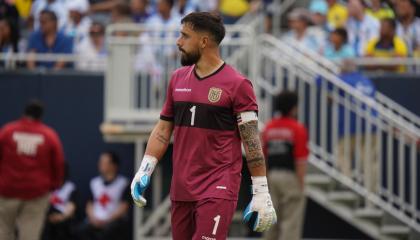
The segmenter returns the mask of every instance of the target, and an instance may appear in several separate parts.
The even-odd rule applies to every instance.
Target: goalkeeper
[[[152,132],[140,168],[132,181],[131,190],[135,203],[142,208],[147,202],[142,195],[149,183],[154,168],[167,149],[172,133],[174,133],[173,172],[170,195],[171,199],[171,214],[172,236],[173,240],[200,239],[226,239],[231,221],[236,208],[241,178],[242,160],[241,141],[245,149],[248,168],[252,176],[252,189],[253,197],[244,214],[244,220],[249,221],[254,212],[256,216],[254,231],[263,232],[276,222],[276,215],[267,186],[266,167],[258,132],[257,105],[251,82],[222,60],[219,53],[219,45],[226,33],[222,20],[219,16],[204,12],[190,14],[183,18],[180,36],[176,42],[181,54],[181,63],[184,67],[178,69],[173,73],[159,121]]]

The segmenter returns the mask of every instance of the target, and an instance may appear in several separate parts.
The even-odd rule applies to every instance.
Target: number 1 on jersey
[[[194,107],[190,108],[190,112],[192,112],[191,121],[191,126],[194,126],[195,116],[196,110],[196,106],[192,106]]]
[[[212,233],[212,235],[216,235],[217,231],[221,216],[219,215],[217,215],[214,219],[215,222],[214,227]]]

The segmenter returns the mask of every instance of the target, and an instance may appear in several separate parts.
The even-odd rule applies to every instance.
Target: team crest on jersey
[[[219,101],[221,97],[222,93],[222,89],[213,87],[212,86],[209,90],[208,96],[208,100],[213,103],[215,103]]]

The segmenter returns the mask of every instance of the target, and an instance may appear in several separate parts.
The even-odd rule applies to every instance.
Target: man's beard
[[[182,51],[181,58],[181,62],[182,66],[190,66],[197,63],[201,56],[199,52],[200,51],[196,51],[191,53],[187,53],[184,51]]]

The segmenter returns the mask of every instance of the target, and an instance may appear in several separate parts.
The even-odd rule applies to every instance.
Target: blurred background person
[[[342,4],[337,0],[326,0],[328,7],[327,17],[328,27],[330,30],[334,30],[336,28],[341,27],[345,27],[348,17],[348,12],[346,6]]]
[[[90,27],[88,36],[82,40],[80,44],[76,47],[75,52],[77,56],[76,67],[77,69],[87,71],[104,71],[106,64],[106,57],[107,53],[105,43],[105,27],[102,23],[94,22]]]
[[[49,192],[58,188],[63,183],[64,169],[64,155],[60,139],[56,132],[50,127],[42,123],[41,119],[43,115],[43,105],[38,101],[33,100],[28,103],[24,110],[23,118],[9,123],[0,129],[0,240],[16,240],[16,230],[20,240],[39,240],[42,230],[46,213],[48,209]]]
[[[43,10],[40,15],[40,21],[41,25],[40,30],[37,30],[31,34],[28,44],[28,53],[46,53],[67,54],[71,54],[73,51],[73,42],[72,38],[68,37],[63,33],[58,31],[57,27],[57,18],[56,14],[52,11],[48,10]],[[58,70],[66,67],[66,62],[59,60],[54,62],[48,61],[36,62],[33,56],[28,56],[27,67],[30,69],[34,69],[37,67],[45,67],[45,68]]]
[[[68,9],[69,13],[69,19],[66,26],[64,27],[64,31],[66,35],[73,38],[75,48],[88,34],[90,26],[92,22],[90,18],[87,14],[89,9],[89,4],[88,0],[70,0],[66,5]]]
[[[64,183],[50,195],[49,201],[50,205],[46,219],[46,222],[44,228],[42,240],[73,240],[75,237],[73,233],[75,225],[75,221],[77,206],[77,189],[74,183],[69,180],[69,167],[66,163],[65,168],[65,172]]]
[[[413,0],[399,0],[395,2],[395,7],[397,19],[397,35],[403,39],[407,44],[410,56],[420,57],[420,18],[416,16],[416,7],[418,4]]]
[[[123,240],[127,238],[128,228],[128,212],[131,200],[130,190],[127,178],[118,174],[119,166],[120,162],[118,156],[112,152],[103,152],[100,157],[98,164],[98,168],[100,175],[94,178],[90,182],[90,191],[91,195],[86,207],[87,222],[83,225],[81,233],[81,240],[105,240],[116,239]]]
[[[130,3],[131,14],[132,18],[135,23],[144,24],[150,16],[151,14],[151,10],[149,4],[149,0],[131,0]]]
[[[379,20],[381,20],[385,18],[394,18],[395,16],[394,12],[385,1],[381,0],[370,0],[369,8],[367,9],[367,13],[373,16]]]
[[[193,4],[191,0],[176,0],[172,9],[172,14],[177,14],[181,18],[192,12],[196,11],[196,9],[197,7]]]
[[[302,46],[317,52],[319,52],[322,48],[324,40],[320,43],[319,37],[311,31],[310,32],[309,26],[311,22],[309,11],[305,9],[301,8],[297,8],[288,14],[288,22],[290,30],[283,35],[282,39],[287,42],[295,42]]]
[[[324,56],[329,59],[335,61],[340,61],[344,59],[347,59],[355,57],[355,53],[354,50],[347,42],[348,36],[347,38],[347,33],[346,29],[342,28],[338,28],[331,32],[329,36],[329,40],[325,48],[324,52]]]
[[[317,42],[321,43],[325,43],[327,40],[327,32],[328,30],[327,19],[326,15],[328,11],[328,7],[327,3],[323,0],[315,0],[317,1],[312,1],[309,7],[310,12],[311,16],[311,21],[313,24],[313,26],[309,27],[309,31],[313,33],[316,37],[317,38]],[[324,45],[326,44],[321,44]]]
[[[353,110],[347,115],[345,106],[341,103],[338,104],[338,131],[339,139],[335,150],[338,168],[343,174],[349,178],[357,177],[361,177],[364,184],[367,189],[375,193],[377,192],[379,167],[378,164],[378,155],[376,139],[375,135],[376,127],[372,125],[370,141],[368,144],[365,132],[367,123],[366,119],[361,119],[361,127],[357,128],[357,116]],[[341,65],[342,67],[342,72],[339,78],[346,84],[352,87],[356,91],[367,97],[371,103],[375,103],[376,88],[374,84],[369,78],[359,71],[353,63],[349,61],[343,61]],[[376,120],[377,112],[371,109],[370,115],[374,123]],[[361,103],[360,111],[366,111],[367,108],[365,103]],[[359,163],[360,169],[356,168],[355,160]],[[350,96],[350,101],[354,102],[356,99]],[[344,93],[338,93],[343,97]],[[365,206],[370,208],[370,205]],[[367,147],[369,150],[365,151]],[[368,155],[364,154],[366,151]]]
[[[402,39],[396,35],[396,23],[394,19],[390,18],[386,18],[381,21],[380,37],[371,40],[367,45],[365,52],[367,57],[390,58],[401,58],[408,57],[408,49],[403,39]],[[397,71],[404,72],[404,66],[398,66],[393,65],[389,66],[373,66],[369,67],[369,69],[393,71],[399,70]]]
[[[11,3],[13,2],[12,1],[2,0],[0,0],[0,19],[5,19],[3,18],[11,19],[13,22],[18,23],[19,21],[19,14],[17,9],[15,5]]]
[[[250,5],[248,1],[244,0],[219,0],[219,11],[222,16],[224,24],[232,24],[236,23],[237,20],[248,12],[250,8]]]
[[[306,127],[297,121],[298,96],[295,92],[285,91],[278,96],[276,101],[277,109],[281,115],[274,118],[267,123],[262,135],[264,150],[268,164],[268,172],[270,187],[270,192],[272,192],[273,204],[278,215],[278,224],[273,226],[267,232],[265,237],[269,240],[287,239],[288,240],[300,240],[302,235],[306,202],[304,191],[304,182],[306,171],[307,159],[309,154],[308,145],[308,136]]]
[[[116,23],[132,23],[133,21],[131,15],[131,11],[130,6],[129,4],[125,2],[120,2],[122,3],[117,3],[111,11],[111,23],[115,24]]]
[[[379,36],[379,32],[380,24],[378,20],[370,15],[367,14],[365,10],[365,6],[362,0],[349,0],[348,5],[348,10],[349,18],[347,24],[348,38],[349,44],[353,47],[355,52],[357,56],[364,56],[364,52],[366,47],[367,42],[373,38],[377,38]]]
[[[67,24],[68,18],[68,10],[65,1],[59,0],[37,0],[33,2],[31,12],[31,17],[33,18],[34,30],[38,30],[39,29],[41,24],[40,21],[41,15],[43,11],[48,10],[54,12],[56,16],[58,24],[57,27],[58,30],[62,30],[65,25]],[[69,0],[72,1],[76,1],[74,0]]]
[[[0,19],[0,53],[5,55],[3,59],[0,59],[0,67],[6,67],[12,63],[9,58],[11,55],[19,52],[19,48],[20,34],[19,29],[16,22],[9,18]]]
[[[90,4],[90,8],[89,12],[92,19],[94,21],[105,23],[105,24],[110,22],[110,14],[109,14],[115,6],[119,3],[125,3],[125,1],[123,0],[89,0]]]

